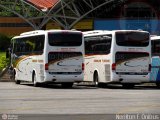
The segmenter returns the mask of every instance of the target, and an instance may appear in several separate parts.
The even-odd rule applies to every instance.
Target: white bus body
[[[84,81],[92,81],[96,84],[101,83],[121,83],[124,85],[132,85],[139,83],[145,82],[149,82],[151,59],[150,61],[151,54],[151,50],[149,33],[144,31],[132,30],[119,30],[115,31],[94,31],[84,32],[85,48],[85,64]]]
[[[16,83],[20,83],[20,81],[29,81],[34,82],[35,87],[39,83],[48,83],[52,82],[56,83],[60,83],[65,86],[71,86],[75,82],[79,82],[83,81],[83,76],[84,48],[84,43],[83,36],[82,32],[78,31],[66,30],[51,30],[45,31],[41,30],[39,31],[33,31],[24,33],[19,36],[13,38],[12,41],[13,45],[12,49],[12,64],[14,72],[13,77],[15,79]]]

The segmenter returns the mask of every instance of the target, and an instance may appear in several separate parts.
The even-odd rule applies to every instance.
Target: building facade
[[[72,27],[72,29],[83,30],[81,31],[92,30],[116,30],[120,29],[121,30],[132,29],[134,30],[139,29],[148,31],[152,34],[156,35],[160,35],[160,1],[156,0],[126,0],[126,2],[122,4],[112,3],[113,8],[108,10],[108,6],[112,6],[109,4],[107,4],[95,10],[91,13],[86,16],[76,24]],[[20,18],[16,17],[0,17],[0,33],[1,33],[12,36],[20,34],[20,33],[30,31],[34,29],[30,26],[30,25]],[[45,29],[61,29],[62,27],[58,24],[56,22],[50,21],[45,25]]]
[[[33,30],[33,28],[27,23],[22,19],[18,17],[0,17],[0,33],[8,36],[12,36],[19,35],[20,33]]]

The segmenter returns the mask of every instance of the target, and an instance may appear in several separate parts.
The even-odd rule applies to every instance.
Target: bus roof
[[[160,36],[151,36],[151,40],[160,40]]]
[[[50,32],[79,32],[81,31],[73,30],[62,30],[55,29],[51,30],[38,30],[26,32],[22,33],[18,36],[12,37],[14,38],[18,38],[28,36],[38,35],[43,34]]]
[[[43,33],[45,31],[43,30],[34,30],[36,31],[32,31],[21,33],[20,36],[29,35],[38,34],[39,33]]]
[[[64,31],[69,32],[74,31],[79,32],[81,31],[73,30],[62,30],[55,29],[51,30],[38,30],[26,32],[20,34],[20,36],[28,35],[37,34],[49,32],[63,32]]]
[[[105,30],[95,30],[91,31],[83,32],[84,35],[89,36],[94,34],[98,35],[99,34],[111,34],[117,32],[129,32],[131,31],[136,32],[134,31],[142,32],[146,32],[148,31],[136,30],[111,30],[113,31]]]

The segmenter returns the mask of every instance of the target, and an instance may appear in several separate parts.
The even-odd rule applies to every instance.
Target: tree
[[[10,43],[10,37],[7,36],[3,34],[0,34],[0,51],[6,51],[7,49],[8,47],[9,49]]]

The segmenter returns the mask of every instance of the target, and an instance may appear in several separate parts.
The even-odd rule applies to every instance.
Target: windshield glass
[[[111,35],[100,35],[96,36],[91,36],[83,38],[85,39],[85,50],[86,54],[109,54],[110,52],[111,47],[112,37]]]
[[[45,36],[43,35],[39,35],[35,36],[25,37],[14,39],[14,52],[16,55],[20,55],[35,54],[41,54],[43,53],[44,45]]]

